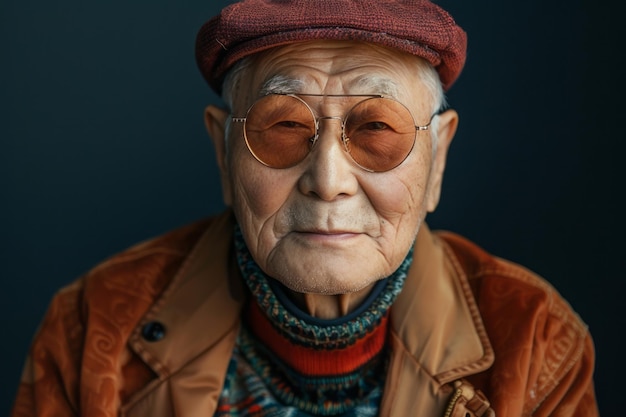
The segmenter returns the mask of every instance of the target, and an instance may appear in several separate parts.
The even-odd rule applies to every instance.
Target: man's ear
[[[211,104],[205,108],[204,117],[205,124],[208,134],[212,139],[216,155],[217,162],[220,172],[222,191],[224,203],[229,207],[232,203],[232,191],[229,174],[228,175],[226,125],[228,117],[228,112]]]
[[[433,212],[439,203],[443,178],[448,150],[457,129],[459,120],[458,113],[450,108],[438,116],[439,120],[437,127],[437,148],[433,158],[433,163],[427,191],[426,202],[426,207],[428,212]]]

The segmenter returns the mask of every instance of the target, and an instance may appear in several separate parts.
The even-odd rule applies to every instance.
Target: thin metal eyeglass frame
[[[304,104],[311,114],[315,123],[315,135],[309,139],[312,147],[316,143],[319,137],[319,132],[320,120],[341,120],[341,141],[344,148],[354,163],[364,170],[370,172],[384,172],[392,170],[403,163],[411,152],[415,144],[418,131],[428,131],[435,116],[439,115],[443,111],[438,111],[432,114],[427,125],[416,125],[414,117],[408,107],[393,97],[379,94],[312,94],[273,93],[269,93],[254,101],[250,106],[246,112],[246,116],[242,117],[231,116],[232,123],[244,123],[244,139],[247,148],[254,158],[265,166],[276,169],[282,169],[297,165],[305,159],[305,158],[287,167],[282,168],[273,167],[259,158],[251,148],[246,138],[245,123],[251,110],[259,100],[272,95],[287,96],[295,98]],[[349,150],[348,145],[349,138],[347,138],[345,130],[345,124],[346,120],[350,115],[353,109],[365,101],[373,98],[382,98],[395,101],[406,109],[412,120],[415,131],[412,145],[407,154],[398,164],[388,169],[381,171],[377,171],[363,166],[355,160]],[[334,98],[345,97],[365,97],[364,99],[356,103],[346,112],[344,117],[338,116],[317,116],[315,112],[307,102],[300,97],[330,97]]]

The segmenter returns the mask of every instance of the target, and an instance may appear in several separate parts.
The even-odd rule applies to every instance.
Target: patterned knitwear
[[[244,315],[243,323],[229,366],[215,416],[373,416],[377,415],[385,379],[386,363],[385,345],[390,307],[402,289],[412,258],[412,249],[399,267],[391,276],[376,283],[363,304],[347,315],[333,320],[318,319],[305,313],[289,299],[283,286],[266,275],[254,261],[246,246],[240,230],[236,225],[234,238],[238,265],[252,296]]]

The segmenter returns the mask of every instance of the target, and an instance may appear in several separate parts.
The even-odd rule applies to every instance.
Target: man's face
[[[341,143],[341,121],[321,119],[318,141],[303,162],[289,168],[273,169],[258,162],[248,150],[244,141],[243,123],[232,123],[228,139],[223,138],[225,115],[215,108],[208,108],[207,126],[215,142],[222,175],[226,203],[232,206],[252,256],[264,271],[294,291],[306,293],[337,294],[357,291],[392,273],[405,257],[427,212],[433,210],[437,204],[447,148],[456,127],[456,113],[450,112],[442,117],[438,147],[434,154],[430,131],[418,131],[415,144],[406,161],[387,172],[369,172],[356,165]],[[288,85],[300,94],[352,95],[359,94],[380,94],[391,95],[409,108],[417,125],[428,124],[434,103],[418,76],[416,57],[360,43],[323,41],[290,45],[266,53],[244,77],[235,94],[233,116],[243,116],[269,80],[282,80],[275,85]],[[319,116],[344,116],[351,106],[363,98],[304,98]]]

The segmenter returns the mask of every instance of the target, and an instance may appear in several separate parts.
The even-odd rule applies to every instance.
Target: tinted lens
[[[249,110],[244,127],[245,139],[249,149],[256,159],[268,166],[275,168],[287,168],[295,165],[303,160],[310,151],[311,140],[316,134],[315,118],[309,107],[301,100],[295,97],[286,95],[269,95],[257,101]]]
[[[411,151],[414,145],[416,134],[415,123],[409,110],[403,105],[395,100],[384,98],[371,98],[363,101],[354,106],[346,117],[344,130],[346,146],[354,161],[365,169],[377,172],[387,171],[396,167],[404,161]]]

